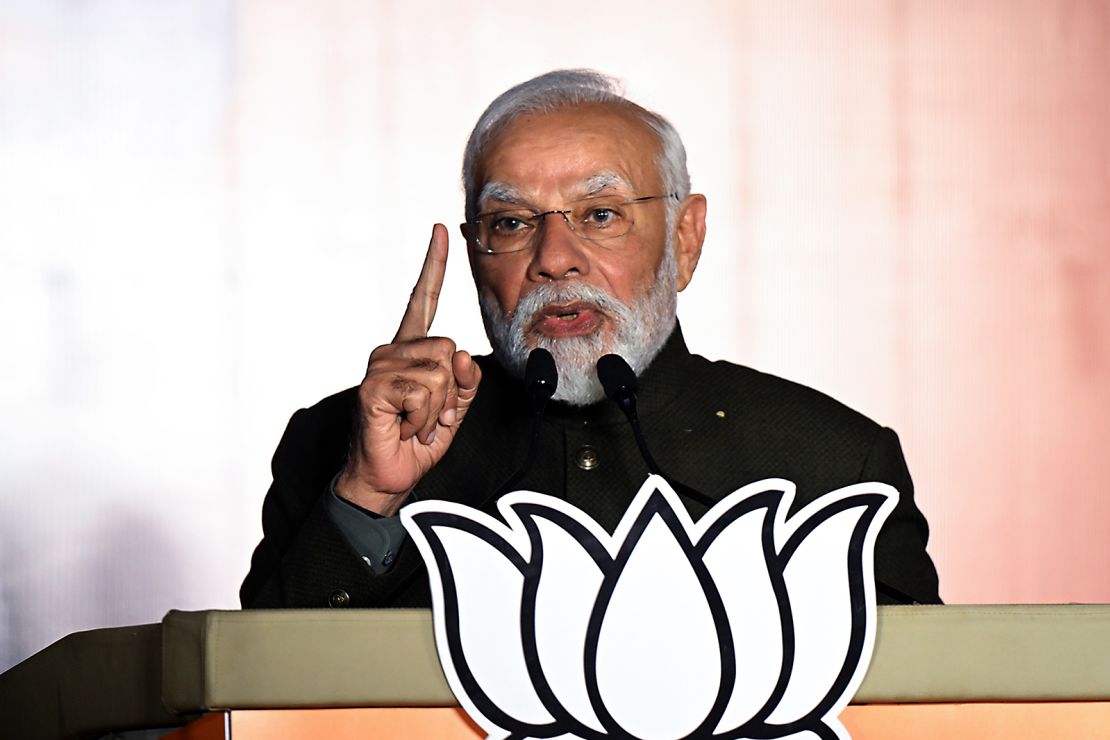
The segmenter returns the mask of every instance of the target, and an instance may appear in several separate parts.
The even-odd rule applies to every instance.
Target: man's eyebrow
[[[603,172],[592,176],[584,180],[583,183],[587,196],[593,196],[607,189],[618,186],[622,186],[631,191],[631,186],[624,178],[617,174],[612,172]]]
[[[487,200],[494,200],[499,202],[517,205],[522,205],[526,204],[526,199],[520,191],[509,185],[494,181],[485,184],[479,194],[478,199],[478,204]]]

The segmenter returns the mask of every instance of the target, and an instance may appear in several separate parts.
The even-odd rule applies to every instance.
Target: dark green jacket
[[[750,482],[775,477],[792,480],[798,487],[792,512],[826,492],[860,481],[884,481],[899,490],[901,500],[878,536],[875,553],[875,579],[924,603],[939,602],[937,574],[926,550],[929,527],[914,503],[912,483],[895,433],[813,389],[743,367],[690,354],[678,328],[640,380],[639,415],[650,449],[661,468],[676,480],[717,500]],[[332,479],[344,463],[357,404],[357,389],[348,389],[294,414],[272,460],[274,480],[263,505],[263,535],[240,593],[243,607],[393,607],[430,605],[427,576],[415,547],[406,541],[390,573],[375,576],[331,519],[322,502]],[[549,406],[535,463],[517,487],[567,498],[611,532],[649,472],[638,451],[631,430],[616,404],[606,401],[584,409],[555,404]],[[456,500],[495,513],[492,495],[524,460],[531,427],[521,389],[490,357],[480,357],[483,376],[476,399],[448,453],[414,489],[416,498]],[[700,504],[686,502],[695,520],[706,510]],[[593,467],[581,465],[585,457],[596,459]]]

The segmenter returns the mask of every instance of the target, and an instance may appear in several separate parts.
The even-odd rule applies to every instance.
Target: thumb
[[[464,414],[476,395],[481,378],[481,369],[468,352],[460,350],[453,355],[452,362],[452,369],[456,380],[458,397],[458,410],[460,417]]]

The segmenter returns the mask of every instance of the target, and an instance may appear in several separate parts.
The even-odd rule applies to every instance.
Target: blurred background
[[[361,380],[369,350],[393,337],[434,222],[461,222],[460,158],[468,130],[488,102],[508,86],[553,68],[590,66],[624,79],[629,97],[670,117],[685,139],[695,189],[709,196],[709,232],[700,270],[679,305],[690,348],[792,378],[833,395],[899,432],[932,533],[930,546],[948,602],[1110,602],[1110,105],[1110,4],[1103,0],[1046,2],[1039,0],[643,3],[566,0],[555,9],[527,3],[334,0],[0,0],[0,671],[73,630],[159,620],[168,609],[232,608],[256,542],[270,455],[292,411]],[[487,349],[460,238],[455,238],[436,330],[476,353]]]

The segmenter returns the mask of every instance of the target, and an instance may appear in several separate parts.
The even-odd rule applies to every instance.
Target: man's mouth
[[[580,336],[595,333],[602,323],[603,316],[594,304],[578,301],[565,304],[548,304],[536,314],[529,329],[530,333],[535,332],[554,338]]]

